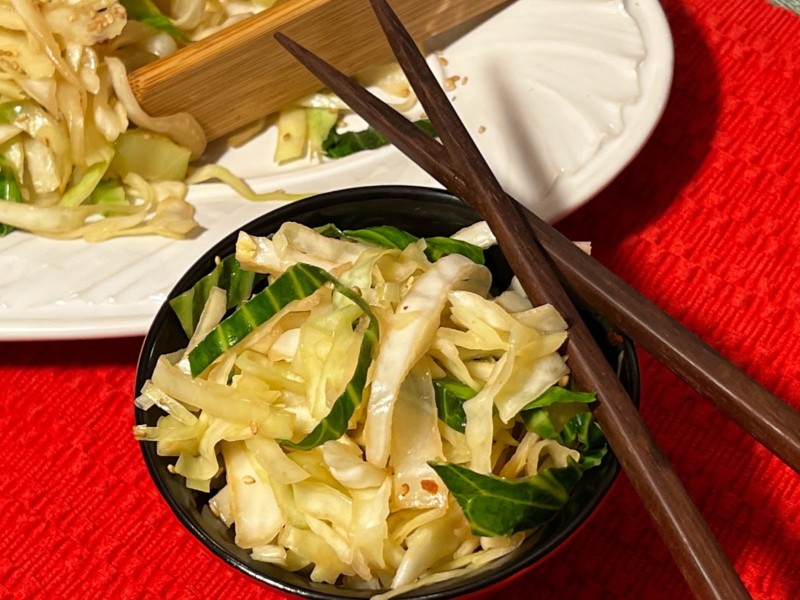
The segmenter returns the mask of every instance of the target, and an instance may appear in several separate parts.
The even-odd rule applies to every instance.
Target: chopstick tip
[[[304,65],[309,61],[313,59],[313,57],[309,56],[311,54],[306,48],[283,33],[279,31],[276,31],[273,36],[276,41],[288,52]]]
[[[275,40],[283,46],[287,48],[287,44],[292,44],[296,43],[280,31],[273,34]]]

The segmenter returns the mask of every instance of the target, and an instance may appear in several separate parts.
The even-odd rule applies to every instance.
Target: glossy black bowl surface
[[[417,187],[383,186],[339,191],[316,196],[284,206],[253,221],[241,229],[251,234],[266,235],[273,233],[286,221],[295,221],[312,227],[332,223],[343,229],[354,229],[378,225],[394,225],[418,236],[449,235],[479,219],[473,210],[445,191]],[[167,466],[172,460],[156,455],[156,444],[142,442],[141,447],[148,469],[157,487],[182,524],[217,556],[237,569],[273,587],[305,597],[325,600],[339,598],[367,598],[371,593],[311,582],[304,574],[289,572],[277,566],[253,561],[246,551],[235,546],[233,531],[222,524],[208,509],[209,495],[187,489],[182,478],[168,472]],[[455,597],[485,588],[541,561],[570,537],[600,503],[618,474],[620,465],[610,452],[601,466],[586,472],[563,511],[537,535],[529,538],[516,551],[462,577],[412,591],[401,597],[431,600]],[[165,303],[157,314],[142,348],[136,379],[136,393],[151,375],[159,356],[186,347],[187,339],[169,305]],[[638,403],[639,373],[635,350],[630,341],[617,335],[610,335],[598,319],[587,312],[587,322],[631,397]],[[216,259],[233,253],[238,232],[233,232],[197,261],[179,281],[168,296],[172,298],[191,288],[194,283],[213,269]],[[497,292],[507,287],[512,275],[500,251],[496,248],[487,252],[487,264],[492,270]],[[134,415],[137,424],[155,425],[162,412],[155,407],[145,412],[137,408]]]

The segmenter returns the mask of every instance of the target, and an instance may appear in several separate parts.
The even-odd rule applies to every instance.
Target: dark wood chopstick
[[[594,259],[581,251],[558,231],[522,206],[520,211],[528,222],[555,267],[562,282],[613,324],[706,397],[718,408],[793,469],[800,474],[800,413],[774,395],[645,297]],[[400,121],[392,108],[385,104],[369,102],[368,92],[357,86],[347,86],[340,89],[339,94],[348,105],[363,107],[359,110],[369,123],[391,123],[398,133],[392,143],[451,191],[463,199],[471,188],[452,166],[444,147],[406,120]],[[318,76],[327,65],[307,52],[304,61]]]
[[[535,301],[551,303],[564,315],[570,325],[569,361],[577,383],[585,389],[596,391],[600,400],[595,413],[611,445],[654,520],[688,582],[698,596],[704,598],[747,598],[748,593],[666,459],[656,444],[612,370],[607,364],[564,289],[559,283],[520,208],[502,189],[461,123],[412,40],[384,0],[370,0],[399,62],[444,144],[424,142],[405,119],[311,53],[279,33],[275,38],[374,127],[424,168],[435,171],[445,185],[475,207],[494,231],[505,255],[528,295]]]
[[[611,271],[579,249],[558,231],[529,211],[525,211],[525,216],[561,277],[564,284],[618,328],[711,401],[717,407],[794,470],[800,474],[800,413],[774,395],[673,318]]]

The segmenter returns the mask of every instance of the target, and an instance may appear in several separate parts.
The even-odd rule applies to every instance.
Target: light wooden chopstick
[[[273,38],[276,31],[283,31],[303,43],[315,47],[320,54],[344,73],[352,75],[369,66],[392,58],[392,54],[367,0],[283,0],[271,8],[224,29],[208,38],[192,43],[172,54],[132,72],[129,79],[133,93],[146,111],[157,116],[189,111],[198,121],[211,141],[272,113],[320,89],[319,81],[286,53]],[[510,0],[396,0],[394,5],[418,43],[504,4]]]
[[[598,392],[599,400],[595,413],[617,455],[695,594],[702,598],[743,598],[749,595],[702,518],[598,350],[566,292],[556,278],[539,244],[545,248],[565,279],[615,321],[658,349],[669,364],[736,418],[754,425],[748,429],[776,444],[782,456],[797,469],[800,452],[797,429],[786,428],[787,423],[765,423],[781,414],[794,424],[800,416],[605,269],[581,253],[551,227],[525,211],[502,190],[408,36],[384,0],[371,0],[403,69],[442,139],[442,144],[428,138],[406,120],[316,56],[284,35],[275,36],[286,48],[354,109],[407,155],[481,213],[496,234],[507,259],[531,299],[556,305],[570,324],[569,361],[579,385]],[[744,410],[740,407],[752,401],[757,405],[755,410]],[[783,429],[778,437],[769,437],[774,429]],[[741,394],[758,391],[753,400]],[[733,385],[721,380],[731,376]],[[711,364],[691,362],[699,358]]]

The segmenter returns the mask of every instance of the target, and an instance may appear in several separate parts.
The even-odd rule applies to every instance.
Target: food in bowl
[[[559,515],[584,472],[602,464],[608,447],[588,408],[595,395],[570,389],[566,359],[559,353],[567,337],[566,324],[551,306],[533,307],[516,284],[493,296],[491,271],[483,264],[484,250],[494,242],[490,231],[480,222],[449,237],[418,237],[391,226],[371,226],[352,230],[287,222],[271,236],[239,235],[235,256],[221,257],[214,270],[170,302],[189,341],[185,348],[159,357],[136,402],[140,409],[162,408],[166,413],[156,424],[136,426],[137,439],[156,443],[160,455],[177,457],[169,469],[192,489],[209,494],[211,511],[234,532],[236,544],[256,560],[307,573],[310,581],[371,591],[383,598],[463,575],[514,551]]]

